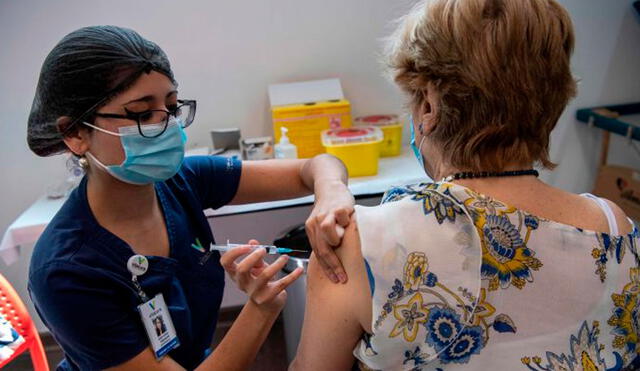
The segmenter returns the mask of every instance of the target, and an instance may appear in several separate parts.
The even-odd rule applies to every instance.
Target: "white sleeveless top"
[[[392,189],[385,195],[382,206],[356,208],[356,216],[373,299],[372,335],[366,334],[353,351],[363,370],[598,370],[640,369],[640,281],[639,232],[637,226],[629,235],[617,235],[617,226],[611,212],[610,234],[583,230],[537,217],[461,186],[449,183],[431,183]]]

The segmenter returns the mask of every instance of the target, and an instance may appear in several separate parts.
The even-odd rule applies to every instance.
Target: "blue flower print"
[[[428,355],[424,353],[422,353],[420,348],[418,345],[413,351],[409,350],[406,350],[404,356],[405,354],[405,360],[403,361],[403,365],[408,363],[409,362],[413,361],[414,362],[414,366],[418,366],[426,363],[425,359]]]
[[[390,313],[392,311],[393,307],[391,304],[391,303],[388,302],[383,305],[383,309],[386,313]]]
[[[413,193],[410,188],[404,187],[395,187],[390,189],[383,195],[381,203],[383,204],[385,203],[392,202],[400,200],[410,193]]]
[[[482,264],[482,273],[483,277],[490,280],[489,290],[496,290],[499,286],[505,289],[512,285],[522,290],[527,282],[533,282],[532,270],[538,270],[543,264],[533,256],[534,252],[528,248],[520,236],[519,232],[506,216],[488,215],[482,226],[484,240]]]
[[[462,330],[459,337],[443,352],[439,354],[439,358],[442,363],[467,363],[473,354],[479,354],[483,346],[483,329],[479,326],[475,326],[471,327],[467,327]]]
[[[429,287],[433,287],[437,284],[438,280],[437,275],[436,275],[430,271],[424,278],[424,284]]]
[[[463,328],[461,323],[459,314],[449,308],[445,308],[435,307],[430,310],[429,317],[425,325],[428,332],[426,342],[439,352],[438,357],[440,361],[444,364],[452,362],[457,363],[467,363],[472,354],[478,354],[483,347],[483,330],[481,326],[472,326]]]
[[[460,323],[459,316],[456,312],[448,308],[435,307],[430,310],[428,319],[425,324],[428,334],[426,340],[428,344],[434,347],[436,351],[440,351],[451,343],[458,335],[462,328]]]
[[[451,200],[452,196],[448,189],[445,189],[441,194],[434,191],[431,187],[427,186],[417,192],[413,195],[412,200],[422,202],[423,210],[424,214],[427,215],[433,213],[439,224],[443,224],[445,220],[449,220],[451,222],[455,222],[456,216],[464,214],[459,202],[455,202]]]
[[[536,230],[539,226],[539,222],[537,218],[531,215],[526,215],[525,218],[525,226],[531,229],[532,230]]]
[[[398,298],[402,297],[404,293],[404,289],[403,284],[399,279],[395,279],[394,284],[392,288],[392,292],[388,294],[388,298],[391,299]]]

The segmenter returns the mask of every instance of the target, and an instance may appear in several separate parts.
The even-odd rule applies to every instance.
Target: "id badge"
[[[158,360],[172,350],[178,347],[180,343],[178,338],[165,302],[161,292],[152,299],[138,306],[139,312],[156,358]]]

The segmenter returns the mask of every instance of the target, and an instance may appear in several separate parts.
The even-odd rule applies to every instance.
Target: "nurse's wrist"
[[[284,307],[285,302],[281,302],[277,300],[274,300],[271,302],[259,304],[253,300],[249,299],[246,305],[252,309],[264,315],[266,318],[277,317]]]
[[[348,187],[342,180],[333,178],[322,178],[314,181],[314,191],[316,198],[325,196],[329,196],[336,193],[336,191],[342,191],[349,192]]]

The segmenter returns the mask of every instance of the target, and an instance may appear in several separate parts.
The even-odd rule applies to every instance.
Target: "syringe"
[[[216,250],[221,252],[225,252],[238,247],[247,246],[251,247],[253,251],[254,250],[262,248],[266,249],[268,254],[272,255],[279,254],[286,254],[294,252],[306,253],[309,251],[298,250],[287,248],[279,247],[272,245],[259,245],[237,244],[228,243],[225,245],[218,245],[210,244],[210,251]]]

